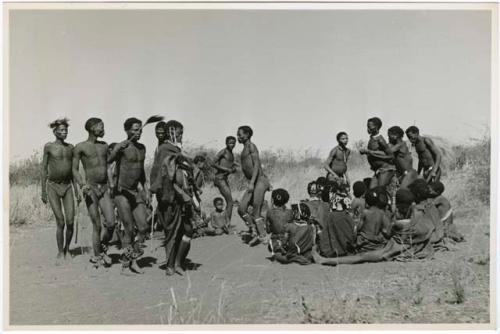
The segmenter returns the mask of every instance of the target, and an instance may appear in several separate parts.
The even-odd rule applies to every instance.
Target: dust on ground
[[[205,324],[210,323],[261,324],[310,323],[489,323],[489,227],[487,215],[480,221],[464,218],[455,220],[468,242],[449,246],[453,250],[436,254],[435,259],[408,263],[392,262],[327,267],[318,265],[301,266],[297,264],[283,265],[268,260],[269,253],[264,245],[251,248],[234,235],[193,239],[189,257],[192,269],[183,276],[166,276],[163,267],[165,256],[164,249],[160,247],[163,232],[156,232],[152,243],[148,240],[144,255],[140,262],[146,274],[129,277],[120,274],[119,251],[113,247],[108,251],[115,263],[109,268],[94,269],[89,261],[91,253],[91,224],[87,216],[81,214],[78,246],[73,244],[75,257],[56,267],[55,226],[48,224],[17,227],[10,226],[10,325],[147,324]],[[245,229],[242,221],[234,214],[234,219],[238,229]]]

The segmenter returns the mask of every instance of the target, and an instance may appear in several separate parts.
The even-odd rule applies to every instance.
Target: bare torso
[[[345,148],[346,149],[342,149],[339,145],[332,150],[333,155],[329,164],[330,168],[337,174],[340,175],[344,174],[347,170],[347,161],[349,154],[349,149]]]
[[[241,166],[244,176],[249,180],[253,179],[252,178],[252,174],[254,169],[254,162],[251,155],[252,153],[257,151],[258,152],[257,148],[254,143],[249,142],[247,143],[246,143],[241,154]],[[258,179],[263,175],[262,172],[262,167],[258,165],[258,174],[257,179]]]
[[[394,153],[394,159],[396,167],[399,173],[403,173],[413,168],[413,160],[410,152],[405,142],[401,142],[403,143],[399,143],[399,148]],[[393,145],[389,144],[391,148]]]
[[[222,167],[230,169],[234,167],[234,154],[226,148],[219,153],[220,157],[217,163]],[[219,178],[223,178],[227,177],[230,173],[221,170],[217,170],[215,176]]]
[[[70,183],[73,178],[72,169],[73,149],[73,145],[66,143],[59,143],[47,143],[45,147],[45,153],[47,154],[48,170],[47,176],[48,180],[53,182],[60,183]]]
[[[370,139],[367,146],[368,150],[375,151],[381,151],[386,152],[388,145],[384,138],[380,135],[370,137]],[[368,161],[372,170],[376,171],[380,168],[386,167],[393,166],[389,161],[374,156],[368,155]]]
[[[108,146],[105,142],[99,141],[94,142],[86,141],[76,145],[75,153],[82,162],[83,168],[84,168],[87,182],[93,184],[104,184],[108,182],[107,166],[108,168],[107,159]]]
[[[211,216],[212,222],[212,226],[215,228],[221,228],[227,225],[227,216],[224,211],[219,212],[215,211],[214,211]]]
[[[126,189],[136,191],[139,182],[144,182],[144,164],[146,151],[145,146],[139,143],[131,143],[123,150],[119,159],[119,179],[118,183],[119,187]]]
[[[363,222],[359,230],[357,231],[372,236],[376,236],[380,234],[382,230],[383,226],[384,219],[383,215],[384,215],[383,211],[377,208],[372,207],[372,208],[364,210],[362,218]]]
[[[424,168],[428,168],[434,165],[435,159],[435,158],[432,153],[427,146],[424,141],[424,140],[423,136],[422,138],[417,140],[418,141],[414,144],[419,160],[419,166],[423,167]]]

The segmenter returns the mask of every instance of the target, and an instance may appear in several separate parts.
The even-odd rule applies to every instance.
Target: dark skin
[[[93,126],[88,132],[88,139],[76,145],[74,152],[73,162],[72,166],[75,179],[84,194],[86,204],[93,226],[93,232],[92,236],[94,255],[97,256],[102,253],[101,241],[106,247],[113,234],[115,224],[114,207],[109,190],[104,192],[104,194],[99,198],[94,194],[89,184],[106,186],[109,182],[107,156],[108,158],[108,145],[98,139],[103,137],[105,133],[104,128],[104,124],[101,122]],[[105,228],[101,235],[101,212],[105,219]],[[79,172],[79,168],[81,160],[85,173],[85,179]]]
[[[219,214],[224,212],[224,206],[223,202],[219,201],[215,203],[215,212],[211,214],[211,224],[212,228],[228,228],[228,223],[227,216]]]
[[[393,157],[396,168],[399,174],[403,175],[400,186],[405,189],[410,184],[417,178],[417,174],[413,168],[413,160],[410,152],[407,145],[403,140],[397,133],[388,132],[389,144],[388,151],[392,154],[387,154],[383,151],[370,151],[368,152],[374,156],[380,157],[384,159],[389,159]]]
[[[384,211],[374,206],[363,210],[361,217],[360,223],[357,228],[357,231],[362,231],[370,235],[379,235],[381,232],[385,237],[389,237],[391,223],[389,219],[384,212]]]
[[[73,157],[73,145],[65,142],[68,132],[67,125],[60,125],[54,129],[55,141],[46,144],[43,151],[42,172],[42,190],[41,199],[44,204],[50,203],[56,219],[57,226],[56,237],[58,248],[58,259],[65,257],[68,252],[73,233],[73,226],[75,213],[73,191],[68,190],[63,197],[58,196],[55,192],[51,191],[47,192],[47,181],[64,184],[71,184],[73,181],[73,175],[71,166],[71,162]],[[64,228],[66,225],[66,240],[64,243]],[[82,199],[76,194],[78,203]]]
[[[400,248],[394,247],[389,250],[385,248],[349,256],[339,257],[335,259],[328,259],[319,255],[314,248],[312,254],[316,263],[324,265],[333,266],[340,264],[356,264],[368,262],[380,262],[390,257],[399,253],[405,249],[404,245],[400,245]],[[397,220],[385,228],[386,231],[401,229],[406,227],[411,222],[399,213],[407,211],[407,208],[402,209],[397,206],[396,216]]]
[[[158,142],[158,145],[162,144],[166,138],[166,133],[164,128],[162,127],[158,127],[160,128],[155,129],[155,134],[157,138]]]
[[[138,142],[142,133],[141,123],[134,123],[130,128],[126,130],[127,139],[117,144],[108,159],[108,162],[119,161],[120,165],[118,185],[119,189],[128,190],[134,192],[145,191],[145,201],[148,202],[149,198],[145,183],[146,179],[145,177],[144,164],[146,152],[145,146]],[[131,201],[123,193],[118,193],[115,197],[115,203],[117,207],[119,216],[123,223],[125,230],[125,235],[122,241],[122,245],[124,248],[132,244],[134,240],[134,227],[138,228],[137,237],[139,244],[144,241],[148,226],[147,223],[147,216],[146,203]],[[135,272],[142,273],[134,259],[131,264],[130,269]]]
[[[380,128],[374,123],[369,121],[367,124],[367,132],[371,136],[366,149],[360,149],[360,154],[365,154],[368,156],[368,160],[372,170],[377,171],[381,168],[386,168],[392,166],[392,154],[389,150],[389,146],[383,137],[378,135]],[[389,183],[393,175],[391,172],[382,172],[373,177],[369,188],[373,188],[377,186],[385,186]],[[377,151],[382,151],[386,154],[382,155],[378,154]]]
[[[232,211],[234,203],[232,196],[231,190],[228,181],[228,176],[231,174],[236,172],[236,165],[234,161],[234,157],[233,150],[236,144],[235,140],[229,139],[226,144],[226,148],[222,150],[217,154],[214,162],[212,166],[216,169],[216,173],[215,177],[214,184],[217,187],[227,203],[226,212],[229,222],[232,216]]]
[[[350,150],[346,146],[348,142],[348,135],[341,135],[338,141],[338,146],[337,146],[331,150],[329,155],[324,166],[324,168],[330,175],[334,175],[341,178],[345,176],[347,182],[350,183],[347,174],[347,161],[350,154]]]
[[[442,158],[441,154],[439,150],[430,138],[421,136],[417,133],[412,132],[408,132],[407,136],[409,140],[415,148],[419,159],[417,172],[420,176],[421,170],[427,170],[430,166],[433,169],[428,173],[424,172],[424,178],[428,181],[439,179],[440,173],[440,166]]]
[[[251,142],[249,134],[244,132],[241,128],[237,133],[238,142],[244,145],[241,155],[241,166],[243,173],[249,182],[247,188],[247,190],[241,201],[238,210],[239,215],[245,220],[246,212],[249,204],[253,206],[252,220],[261,219],[261,211],[264,200],[265,192],[269,190],[269,185],[263,173],[258,150],[255,144]]]

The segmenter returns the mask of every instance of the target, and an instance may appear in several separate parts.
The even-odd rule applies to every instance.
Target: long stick
[[[153,206],[151,221],[151,225],[150,242],[150,249],[152,253],[153,251],[153,242],[154,224],[154,217],[156,209],[155,205],[153,203],[152,208]]]
[[[79,222],[79,204],[78,201],[76,205],[75,220],[75,244],[76,246],[78,242],[78,238]]]

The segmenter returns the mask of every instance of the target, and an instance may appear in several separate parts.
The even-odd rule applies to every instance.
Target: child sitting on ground
[[[436,181],[429,184],[430,192],[430,198],[432,198],[434,204],[438,210],[440,215],[441,220],[444,225],[444,236],[456,242],[461,242],[465,241],[463,235],[459,233],[456,227],[453,223],[453,211],[450,204],[449,200],[442,195],[445,189],[444,185],[440,181]]]
[[[384,210],[380,208],[379,195],[377,191],[373,189],[367,191],[365,196],[366,204],[366,208],[362,211],[359,225],[357,227],[357,251],[362,252],[374,250],[381,248],[386,244],[387,240],[390,236],[390,232],[391,222]]]
[[[316,234],[316,230],[310,219],[310,211],[307,205],[303,203],[292,205],[293,219],[291,222],[287,223],[284,229],[284,235],[282,245],[282,250],[274,255],[274,259],[282,264],[286,264],[294,262],[305,265],[306,264],[311,264],[313,260],[311,252],[315,242]]]
[[[215,209],[210,215],[209,222],[210,222],[208,228],[206,232],[207,235],[216,235],[229,234],[229,221],[227,215],[224,210],[224,200],[220,197],[216,197],[213,202]]]
[[[273,190],[271,194],[272,208],[267,212],[266,219],[266,228],[267,232],[270,236],[268,247],[273,256],[277,252],[282,252],[282,241],[284,238],[284,230],[286,225],[291,222],[293,218],[293,214],[291,210],[286,208],[286,204],[289,199],[289,195],[287,191],[281,188]]]
[[[316,187],[318,195],[318,197],[324,201],[322,194],[324,193],[326,186],[328,181],[327,181],[326,177],[318,177],[316,181]],[[328,200],[325,201],[328,202]]]

